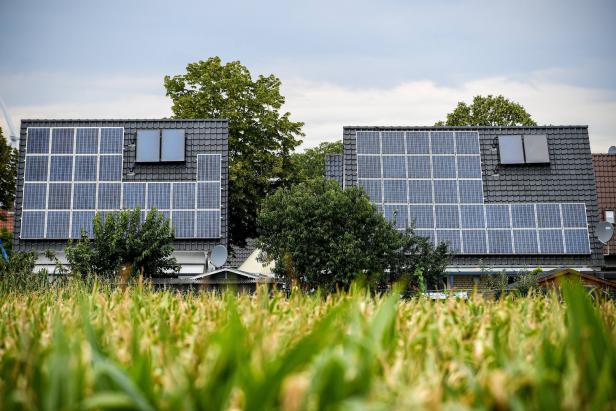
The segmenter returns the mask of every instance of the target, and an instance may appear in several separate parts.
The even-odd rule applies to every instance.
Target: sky
[[[224,61],[239,60],[250,69],[253,76],[274,74],[281,79],[286,111],[292,113],[291,119],[304,122],[304,148],[341,138],[344,125],[430,125],[445,118],[460,100],[470,102],[474,95],[501,94],[522,104],[539,124],[568,125],[589,125],[592,152],[606,152],[616,141],[616,1],[526,1],[456,1],[452,0],[432,1],[232,1],[146,0],[64,1],[0,0],[0,92],[16,125],[24,118],[159,118],[171,115],[171,103],[162,84],[164,75],[182,74],[187,64],[219,55]],[[4,118],[0,124],[8,135]]]

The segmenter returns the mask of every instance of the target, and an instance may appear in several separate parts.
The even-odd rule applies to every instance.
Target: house
[[[599,219],[602,221],[607,221],[613,224],[615,223],[616,204],[616,148],[612,147],[609,153],[605,154],[593,154],[592,159],[596,182],[597,197],[599,213]],[[616,279],[616,236],[614,236],[607,244],[603,246],[604,262],[603,270],[606,278],[611,279]]]
[[[535,275],[532,281],[538,286],[546,289],[553,288],[559,288],[566,281],[580,282],[587,290],[596,295],[602,294],[616,299],[616,283],[596,276],[570,269],[555,269],[553,270],[539,273]],[[518,283],[514,282],[507,287],[509,291],[517,289]]]
[[[326,177],[335,178],[341,173],[343,187],[361,186],[384,216],[400,230],[413,226],[417,234],[430,238],[433,243],[447,242],[452,255],[450,265],[447,269],[447,286],[454,288],[472,287],[484,272],[506,272],[511,275],[537,267],[547,270],[569,267],[593,276],[598,275],[603,262],[602,247],[594,231],[600,216],[587,126],[495,127],[400,127],[352,126],[343,128],[344,154],[335,158],[329,155],[326,159]]]

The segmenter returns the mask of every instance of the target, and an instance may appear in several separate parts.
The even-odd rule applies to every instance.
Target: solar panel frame
[[[72,209],[81,210],[96,210],[97,190],[97,183],[73,183],[73,196]]]
[[[52,128],[51,153],[54,154],[73,154],[73,147],[74,135],[75,131],[74,128]]]
[[[389,155],[382,157],[383,171],[383,178],[402,178],[406,179],[407,175],[406,164],[406,156]]]
[[[50,160],[51,162],[49,172],[49,181],[56,181],[69,182],[73,180],[73,156],[57,155],[52,155]]]
[[[70,231],[70,211],[49,211],[47,214],[46,229],[45,238],[50,239],[68,239]]]
[[[48,171],[49,165],[48,160],[48,156],[33,156],[27,155],[25,162],[25,171],[24,180],[32,182],[32,181],[36,182],[47,181],[48,177]]]
[[[76,128],[75,147],[75,154],[97,154],[98,152],[99,128]]]
[[[46,211],[23,211],[21,217],[21,222],[20,239],[45,239],[46,221]]]
[[[457,178],[456,165],[456,160],[455,156],[444,155],[442,156],[432,156],[432,175],[434,179],[443,178]]]
[[[22,208],[25,210],[30,210],[45,209],[47,200],[47,183],[25,183],[23,189],[23,197]]]
[[[389,132],[381,132],[381,152],[384,154],[399,154],[403,155],[406,154],[406,145],[405,136],[404,132],[393,131]]]
[[[29,127],[27,130],[26,145],[26,154],[45,154],[49,153],[50,145],[50,128]]]
[[[221,238],[221,225],[220,210],[205,210],[207,211],[198,210],[196,215],[196,219],[195,236],[198,238],[203,238],[207,239],[212,238]]]
[[[48,192],[47,209],[52,210],[66,210],[71,208],[72,188],[72,183],[50,183],[48,186]]]
[[[408,195],[410,204],[433,204],[433,189],[431,180],[408,180]]]
[[[454,133],[450,131],[433,131],[430,133],[431,153],[434,154],[455,154],[455,144]]]
[[[381,154],[380,143],[380,136],[378,132],[368,131],[358,131],[356,134],[356,149],[358,154]]]
[[[195,238],[195,210],[181,210],[177,211],[175,210],[170,214],[172,215],[171,220],[173,226],[175,238]]]

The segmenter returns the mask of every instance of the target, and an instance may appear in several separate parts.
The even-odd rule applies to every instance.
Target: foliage
[[[0,230],[0,239],[2,242],[2,244],[5,249],[6,253],[10,256],[12,252],[13,237],[13,233],[6,228],[7,227],[2,227]]]
[[[165,76],[164,83],[167,93],[173,102],[172,110],[176,118],[217,118],[229,120],[229,230],[232,244],[243,246],[246,238],[254,238],[256,234],[256,214],[263,198],[275,188],[273,181],[279,184],[286,182],[290,171],[290,154],[301,142],[303,123],[290,121],[290,113],[279,112],[286,99],[280,94],[281,81],[273,75],[259,77],[254,81],[248,69],[238,61],[222,64],[220,57],[212,57],[205,61],[188,64],[185,75]]]
[[[322,142],[316,147],[307,149],[303,152],[292,154],[291,159],[292,172],[291,183],[297,183],[307,181],[307,180],[321,177],[324,175],[325,167],[325,158],[327,154],[343,154],[343,148],[342,141],[337,141],[333,142]]]
[[[16,186],[18,155],[18,150],[10,146],[7,139],[3,135],[2,129],[0,127],[0,208],[10,210],[13,208]]]
[[[93,239],[88,238],[85,234],[76,242],[70,242],[66,249],[66,253],[72,273],[84,276],[92,274],[112,279],[122,271],[123,276],[140,274],[148,276],[159,276],[171,271],[179,271],[179,266],[171,255],[173,251],[171,244],[174,238],[171,226],[162,214],[152,209],[147,214],[145,220],[141,222],[141,213],[139,209],[107,214],[103,222],[101,214],[96,215],[93,222]]]
[[[434,249],[426,238],[416,236],[411,232],[401,233],[385,220],[361,189],[355,188],[342,189],[335,181],[318,178],[287,188],[282,188],[266,199],[258,216],[259,238],[258,243],[269,259],[276,261],[275,271],[283,280],[300,285],[305,290],[320,288],[328,292],[340,288],[347,289],[356,278],[361,276],[372,285],[387,286],[402,279],[417,287],[416,269],[420,268],[428,287],[436,287],[438,278],[446,266],[446,246],[442,245]]]
[[[525,110],[523,106],[506,98],[502,95],[494,96],[491,95],[485,96],[476,95],[473,99],[472,104],[468,105],[464,102],[459,102],[456,108],[451,113],[447,114],[447,119],[445,122],[441,121],[434,124],[437,126],[532,126],[536,125],[530,114]]]
[[[14,252],[10,255],[8,263],[0,257],[0,291],[27,291],[39,289],[43,287],[47,284],[47,276],[43,274],[35,273],[33,271],[37,257],[36,252]]]
[[[564,289],[564,305],[556,294],[518,298],[454,300],[435,302],[421,297],[398,301],[394,295],[372,297],[356,289],[329,299],[297,293],[288,298],[264,290],[253,297],[165,291],[154,292],[147,287],[109,288],[94,284],[92,289],[80,286],[27,293],[4,293],[0,295],[0,410],[66,409],[213,410],[223,409],[306,410],[356,409],[557,410],[608,410],[616,405],[616,304],[612,301],[591,302],[581,288]]]

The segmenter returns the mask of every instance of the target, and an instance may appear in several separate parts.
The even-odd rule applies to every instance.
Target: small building
[[[615,223],[616,203],[616,150],[612,149],[608,154],[592,154],[593,165],[596,181],[597,198],[600,221],[607,221],[613,224]],[[604,256],[604,264],[603,269],[605,277],[609,279],[616,279],[616,235],[602,248]]]
[[[616,298],[616,283],[596,276],[570,269],[557,269],[549,271],[537,273],[531,281],[537,286],[546,289],[561,287],[564,281],[578,281],[590,292],[595,295],[601,295],[608,296],[612,298]],[[515,282],[510,285],[506,288],[510,291],[517,289],[519,283]]]
[[[326,158],[326,176],[335,179],[342,173],[344,187],[357,186],[364,189],[372,201],[390,222],[402,231],[413,226],[417,234],[427,237],[434,243],[447,242],[451,253],[451,263],[447,270],[447,285],[452,288],[467,288],[477,282],[483,272],[504,272],[513,275],[540,267],[546,270],[567,267],[592,275],[599,275],[603,262],[602,246],[593,232],[600,216],[587,126],[483,127],[401,127],[353,126],[343,128],[344,154],[334,160],[332,155]]]

